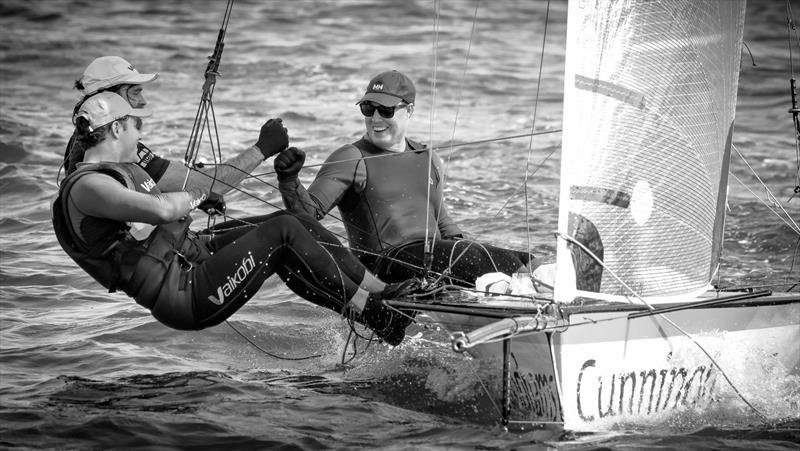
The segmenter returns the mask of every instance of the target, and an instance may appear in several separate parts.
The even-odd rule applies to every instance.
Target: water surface
[[[56,191],[58,168],[71,127],[71,111],[79,95],[71,87],[89,61],[100,55],[122,55],[143,72],[159,71],[159,79],[144,90],[156,118],[146,121],[144,141],[162,156],[182,160],[200,94],[204,70],[221,22],[225,2],[93,1],[4,1],[0,7],[0,191],[0,443],[4,447],[51,448],[222,447],[277,449],[476,449],[589,449],[601,447],[666,448],[788,449],[800,438],[798,403],[778,411],[767,423],[746,415],[696,419],[689,415],[657,430],[639,430],[623,425],[601,434],[511,434],[492,424],[474,424],[467,399],[480,387],[469,361],[449,350],[446,334],[428,322],[408,329],[413,337],[397,348],[361,344],[354,360],[347,344],[347,327],[335,314],[300,300],[274,278],[227,324],[197,333],[169,330],[124,295],[108,294],[63,254],[50,228],[49,203]],[[417,81],[418,97],[411,135],[433,145],[498,140],[444,151],[447,162],[447,196],[454,219],[472,236],[505,246],[552,253],[557,219],[560,133],[529,139],[496,140],[505,136],[560,129],[566,4],[524,1],[481,2],[474,27],[475,1],[241,1],[234,5],[214,99],[223,154],[231,155],[255,142],[260,125],[270,117],[283,117],[294,143],[309,154],[301,179],[310,183],[318,165],[336,147],[359,137],[364,127],[356,103],[369,78],[382,70],[399,69]],[[796,221],[800,216],[800,198],[791,199],[797,170],[790,108],[786,8],[782,2],[750,2],[745,37],[752,55],[743,56],[734,144]],[[796,234],[770,211],[777,207],[759,200],[765,193],[741,158],[734,156],[720,283],[727,286],[790,284],[800,279]],[[231,217],[274,211],[281,204],[269,163],[257,170],[267,182],[247,180],[244,192],[227,195]],[[528,181],[528,208],[519,193],[528,154],[533,174]],[[546,14],[549,18],[544,57],[541,53]],[[324,222],[339,234],[344,230],[336,220]],[[715,426],[698,430],[699,421]]]

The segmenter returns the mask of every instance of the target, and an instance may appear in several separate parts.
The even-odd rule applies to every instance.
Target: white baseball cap
[[[148,74],[144,74],[140,73],[126,60],[118,56],[103,56],[96,59],[88,65],[79,81],[83,86],[82,95],[87,96],[93,94],[100,90],[106,89],[113,86],[123,84],[141,84],[148,83],[154,80],[158,77],[158,73]]]
[[[73,119],[73,123],[77,117],[83,117],[88,120],[90,127],[90,131],[96,130],[100,127],[127,116],[144,117],[148,117],[153,113],[149,110],[144,108],[133,108],[127,101],[117,94],[110,92],[101,92],[91,97],[82,103]]]

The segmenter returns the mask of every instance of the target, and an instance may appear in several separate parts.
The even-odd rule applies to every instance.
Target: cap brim
[[[152,74],[129,74],[119,80],[114,84],[145,84],[153,81],[158,78],[158,73]]]
[[[404,100],[399,97],[383,93],[378,93],[372,92],[364,95],[356,104],[360,104],[369,101],[377,103],[384,106],[390,107],[394,106]]]
[[[130,113],[128,114],[129,116],[142,117],[142,118],[146,117],[150,117],[152,114],[152,110],[145,108],[135,108],[137,109],[132,109]]]
[[[85,87],[82,93],[85,96],[89,96],[94,94],[99,91],[107,89],[113,86],[125,84],[138,85],[152,82],[158,78],[158,73],[146,74],[132,73],[134,74],[125,74],[109,80],[102,80],[86,81],[85,78],[81,80]]]

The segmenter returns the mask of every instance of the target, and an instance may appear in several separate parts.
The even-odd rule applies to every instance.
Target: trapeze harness
[[[110,176],[128,188],[142,193],[161,194],[155,182],[142,168],[133,163],[100,163],[83,166],[67,177],[59,189],[59,193],[52,206],[54,230],[60,245],[69,256],[92,277],[110,292],[121,290],[141,305],[151,310],[157,319],[169,326],[182,329],[194,328],[173,311],[161,312],[158,307],[159,301],[183,291],[187,298],[191,298],[191,290],[186,288],[191,275],[187,271],[193,263],[201,262],[210,256],[209,249],[188,229],[192,218],[156,226],[145,239],[138,240],[131,234],[131,224],[109,219],[89,216],[71,217],[75,210],[68,207],[70,191],[77,181],[90,173],[102,173]],[[174,310],[174,302],[161,302],[168,310]]]

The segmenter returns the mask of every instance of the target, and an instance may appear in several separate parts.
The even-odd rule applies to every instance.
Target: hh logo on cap
[[[376,91],[381,91],[384,89],[384,85],[381,83],[375,83],[372,87],[373,90]]]

